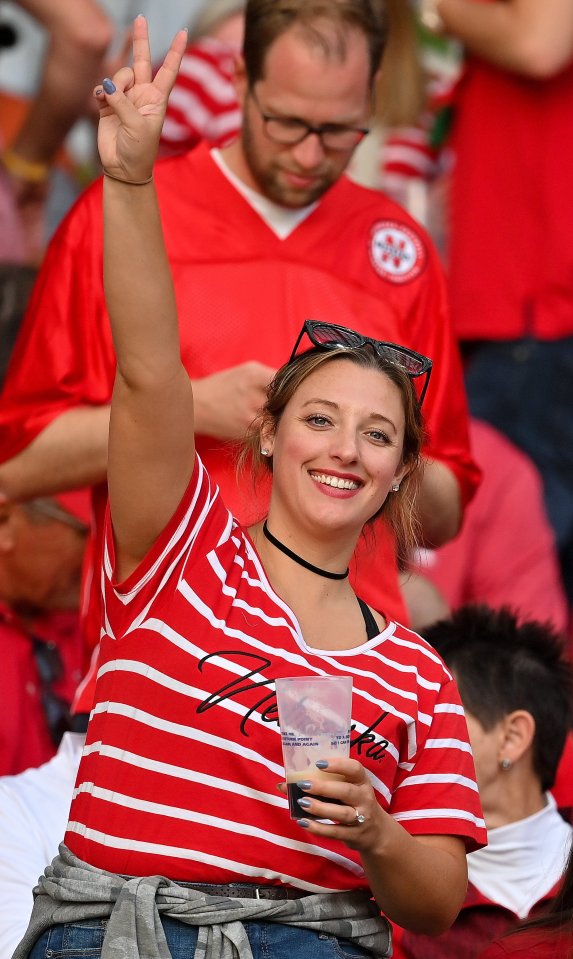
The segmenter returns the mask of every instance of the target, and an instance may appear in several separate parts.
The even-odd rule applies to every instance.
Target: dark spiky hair
[[[488,730],[514,710],[527,710],[536,722],[533,746],[533,765],[544,790],[551,788],[572,718],[572,675],[563,640],[550,624],[531,620],[519,622],[514,612],[508,608],[494,610],[484,605],[464,606],[452,614],[451,618],[439,621],[425,630],[425,636],[454,673],[465,708]]]

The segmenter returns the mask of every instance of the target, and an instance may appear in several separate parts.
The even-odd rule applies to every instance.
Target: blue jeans
[[[278,923],[258,922],[246,922],[245,927],[250,943],[254,959],[346,959],[369,959],[370,953],[346,940]],[[39,938],[31,952],[29,959],[99,959],[107,921],[90,919],[80,922],[54,926]],[[197,928],[168,917],[161,918],[168,945],[173,959],[193,959],[197,936]]]

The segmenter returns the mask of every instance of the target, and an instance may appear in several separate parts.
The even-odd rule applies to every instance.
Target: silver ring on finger
[[[349,824],[353,826],[356,825],[360,825],[364,823],[367,819],[366,815],[362,814],[358,809],[353,807],[355,814],[355,819]]]

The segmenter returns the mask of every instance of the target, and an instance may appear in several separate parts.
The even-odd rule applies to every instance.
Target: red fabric
[[[508,909],[492,902],[484,896],[470,883],[465,901],[459,914],[452,927],[445,933],[437,937],[419,935],[397,928],[394,940],[393,959],[476,959],[491,942],[519,923],[518,917]],[[556,886],[532,908],[529,916],[533,917],[540,911],[555,897],[558,887]]]
[[[450,834],[462,837],[470,850],[486,840],[465,720],[455,684],[440,658],[421,637],[393,623],[371,641],[364,630],[361,644],[345,651],[324,650],[307,646],[293,612],[274,592],[249,537],[230,516],[199,459],[181,505],[137,570],[119,586],[113,586],[114,562],[113,536],[108,525],[104,564],[104,626],[95,700],[65,841],[75,854],[100,868],[129,875],[159,874],[190,881],[224,882],[242,880],[291,883],[316,893],[365,887],[367,883],[358,853],[337,842],[305,839],[275,787],[284,775],[273,680],[281,675],[346,674],[353,678],[351,754],[367,768],[379,802],[412,834]]]
[[[91,498],[90,491],[86,489],[56,493],[53,497],[63,509],[89,528],[91,524]]]
[[[568,811],[571,819],[573,816],[573,734],[569,733],[566,741],[565,748],[558,767],[556,781],[551,791],[559,808],[564,811]]]
[[[95,690],[97,677],[97,662],[99,650],[99,644],[93,649],[88,670],[86,674],[77,687],[73,701],[71,710],[74,715],[85,713],[90,713],[94,703]]]
[[[198,377],[253,359],[278,366],[287,358],[304,319],[312,316],[347,325],[379,338],[400,342],[434,358],[435,366],[425,403],[429,435],[427,453],[451,467],[460,482],[464,503],[470,499],[480,476],[469,454],[466,405],[458,354],[451,334],[441,266],[422,229],[391,200],[342,178],[325,196],[315,211],[285,240],[279,240],[218,169],[204,146],[188,154],[161,162],[156,169],[156,181],[181,320],[182,356],[191,375]],[[60,413],[79,404],[96,405],[109,402],[115,365],[102,288],[101,182],[89,189],[62,225],[48,251],[13,358],[0,407],[0,448],[5,459],[17,453]],[[365,600],[392,618],[406,618],[399,590],[393,550],[379,524],[375,548],[361,549],[355,562],[357,590]],[[214,480],[220,484],[228,506],[246,523],[253,517],[252,484],[238,485],[227,447],[214,439],[201,437],[197,446]],[[100,615],[97,590],[91,591],[91,644],[99,638]],[[97,530],[101,530],[106,491],[101,487],[94,492]],[[264,513],[265,501],[260,496],[255,506],[258,517]]]
[[[539,339],[553,339],[573,335],[573,245],[571,241],[571,211],[573,207],[573,64],[550,80],[533,80],[513,74],[471,57],[458,92],[453,142],[456,164],[452,181],[449,271],[452,314],[459,339],[512,339],[530,335]]]
[[[525,930],[493,944],[480,955],[479,959],[502,959],[508,955],[516,959],[558,959],[570,959],[573,954],[573,926],[569,922],[569,928],[563,932],[557,932],[553,929],[537,929]]]
[[[470,431],[473,453],[483,473],[482,483],[466,512],[462,530],[456,538],[438,550],[423,554],[419,571],[439,589],[452,610],[467,603],[484,602],[494,608],[509,604],[522,617],[550,621],[556,629],[565,631],[568,620],[568,608],[561,581],[554,536],[544,509],[541,479],[532,461],[500,433],[483,421],[471,420]]]
[[[0,701],[2,705],[0,723],[0,775],[16,774],[29,767],[41,765],[55,754],[56,748],[51,739],[41,700],[41,683],[34,655],[31,632],[46,642],[54,643],[60,654],[63,666],[62,678],[51,685],[54,692],[70,704],[81,675],[81,640],[78,615],[71,612],[56,612],[36,617],[31,626],[25,625],[10,608],[0,602],[0,640],[2,647],[2,668],[0,672]]]

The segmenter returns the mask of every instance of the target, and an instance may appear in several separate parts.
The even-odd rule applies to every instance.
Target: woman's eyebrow
[[[337,411],[340,411],[340,406],[334,401],[319,397],[314,397],[309,399],[302,404],[302,409],[310,405],[318,404],[329,407]],[[395,432],[397,431],[396,425],[392,419],[380,413],[374,411],[368,414],[368,419],[383,422],[390,425]]]
[[[339,404],[333,401],[323,398],[318,397],[314,397],[309,399],[302,404],[302,408],[311,405],[318,403],[322,405],[325,405],[337,410],[340,409]]]

